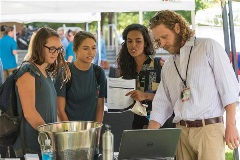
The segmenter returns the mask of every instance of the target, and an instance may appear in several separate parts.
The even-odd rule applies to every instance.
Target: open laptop
[[[177,128],[169,128],[165,129],[161,129],[153,130],[148,129],[138,130],[124,130],[122,134],[119,152],[118,159],[118,160],[141,159],[170,159],[174,158],[181,131],[181,129]]]

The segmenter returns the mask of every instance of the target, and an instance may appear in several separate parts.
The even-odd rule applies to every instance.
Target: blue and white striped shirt
[[[221,45],[212,39],[199,38],[195,39],[195,36],[180,49],[180,55],[171,55],[165,63],[162,69],[161,77],[161,81],[153,101],[153,106],[150,119],[158,122],[162,125],[172,113],[174,111],[176,116],[172,122],[177,123],[181,120],[189,120],[191,121],[199,119],[205,119],[222,116],[225,110],[224,107],[227,105],[238,101],[239,89],[238,82],[236,78],[230,61]],[[187,64],[190,52],[191,46],[193,46],[188,68],[187,79],[187,85],[190,89],[190,98],[188,101],[182,102],[180,95],[184,85],[174,65],[174,58],[181,77],[185,80],[186,78],[186,72]]]

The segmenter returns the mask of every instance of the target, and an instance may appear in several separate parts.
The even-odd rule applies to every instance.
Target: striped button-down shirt
[[[225,110],[224,107],[229,104],[236,102],[238,102],[239,90],[238,82],[235,76],[232,66],[228,57],[222,46],[212,39],[196,38],[198,39],[193,38],[185,44],[180,50],[180,55],[171,55],[165,63],[162,69],[161,77],[161,81],[153,101],[153,106],[150,119],[159,122],[162,126],[167,118],[171,116],[173,111],[176,113],[173,122],[177,123],[181,120],[189,120],[191,121],[199,119],[205,119],[222,116]],[[190,51],[193,45],[188,68],[186,85],[190,88],[190,98],[188,101],[182,102],[180,94],[184,87],[183,83],[177,72],[176,68],[174,64],[174,60],[181,76],[185,81],[186,77],[186,72]]]

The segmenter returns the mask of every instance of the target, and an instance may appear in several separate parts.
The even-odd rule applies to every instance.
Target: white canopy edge
[[[172,10],[185,10],[189,11],[191,10],[195,10],[195,0],[177,0],[173,1],[151,0],[68,0],[40,0],[36,1],[28,0],[0,0],[1,6],[1,15],[31,14],[44,13],[63,13],[61,12],[69,13],[92,12],[127,12],[150,11],[158,11],[167,9]]]
[[[24,23],[39,22],[43,22],[62,23],[82,23],[95,21],[99,21],[101,20],[101,16],[100,13],[93,12],[90,12],[86,13],[46,13],[30,14],[26,14],[8,15],[1,15],[0,18],[0,22],[15,22]]]

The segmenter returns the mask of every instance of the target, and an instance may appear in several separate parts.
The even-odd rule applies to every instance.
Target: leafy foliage
[[[118,19],[117,17],[118,21],[118,28],[120,32],[121,34],[123,30],[127,25],[134,23],[139,23],[139,17],[138,12],[130,12],[128,13],[118,13]]]
[[[233,152],[226,152],[225,155],[225,160],[233,160]]]

